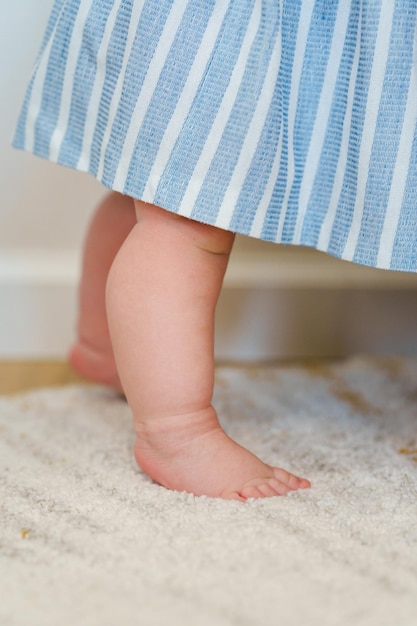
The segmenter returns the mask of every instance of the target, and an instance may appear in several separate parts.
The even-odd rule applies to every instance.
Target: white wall
[[[0,86],[2,95],[0,99],[0,188],[1,192],[0,217],[0,248],[18,248],[37,247],[48,250],[74,247],[78,245],[92,205],[102,191],[99,185],[93,180],[11,148],[10,144],[25,91],[43,35],[52,0],[20,0],[16,3],[0,0],[1,11],[0,28]]]
[[[75,316],[79,253],[84,232],[94,206],[103,194],[101,186],[90,177],[49,163],[11,148],[10,143],[25,90],[42,37],[52,0],[21,0],[17,3],[0,0],[0,212],[0,357],[63,357],[72,338]],[[417,277],[371,271],[332,260],[319,253],[279,247],[241,239],[234,255],[218,311],[217,356],[223,358],[268,358],[300,356],[340,355],[356,352],[403,352],[417,354]]]

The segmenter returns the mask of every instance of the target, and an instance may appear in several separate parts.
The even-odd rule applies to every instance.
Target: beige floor
[[[41,387],[83,382],[70,368],[65,361],[49,360],[38,360],[34,361],[24,360],[2,360],[0,363],[0,394],[7,395]]]
[[[88,382],[77,375],[64,360],[0,360],[0,395],[11,395],[33,389],[49,386],[58,386],[76,383],[88,384]],[[295,359],[274,360],[261,362],[232,362],[224,361],[218,362],[216,366],[229,366],[250,371],[268,366],[297,367],[302,367],[311,371],[321,370],[325,365],[336,360],[334,359],[326,359],[299,358]]]

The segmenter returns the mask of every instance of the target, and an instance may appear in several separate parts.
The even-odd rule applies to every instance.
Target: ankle
[[[181,442],[185,436],[186,440],[195,439],[202,436],[207,433],[221,428],[214,407],[210,406],[190,412],[180,414],[145,417],[141,414],[139,419],[134,417],[134,426],[137,437],[141,441],[149,441],[161,439],[175,443]]]
[[[77,340],[71,347],[68,354],[68,361],[73,370],[82,377],[93,382],[103,384],[113,389],[119,393],[123,393],[123,389],[121,385],[113,355],[111,352],[102,351]]]

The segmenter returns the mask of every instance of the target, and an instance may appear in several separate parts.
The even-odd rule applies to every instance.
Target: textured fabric
[[[416,0],[113,0],[56,0],[18,125],[14,145],[68,166],[91,173],[106,186],[189,217],[233,231],[271,241],[312,246],[342,258],[377,267],[417,271],[417,133]]]
[[[128,404],[108,391],[91,385],[41,390],[8,398],[0,397],[0,575],[1,585],[0,624],[9,626],[416,626],[417,580],[417,448],[416,431],[417,359],[351,359],[337,363],[273,368],[218,368],[214,401],[227,432],[269,462],[310,477],[313,488],[280,497],[242,503],[171,492],[151,482],[136,466],[133,457],[134,436]]]

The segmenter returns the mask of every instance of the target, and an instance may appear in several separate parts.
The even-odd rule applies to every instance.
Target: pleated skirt
[[[279,243],[306,245],[364,265],[415,272],[417,268],[417,0],[55,0],[40,53],[26,93],[13,144],[56,163],[92,174],[107,187],[187,217],[231,231]]]

